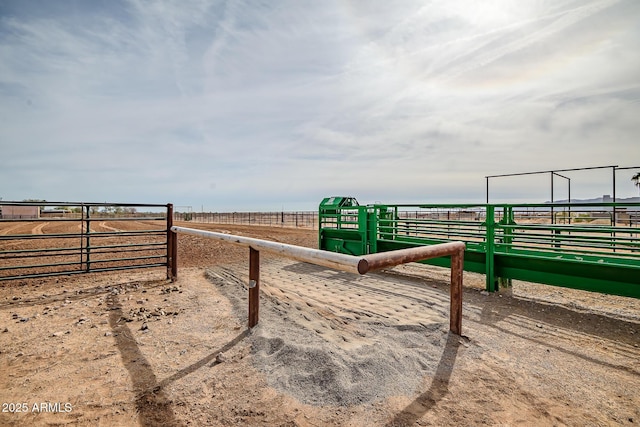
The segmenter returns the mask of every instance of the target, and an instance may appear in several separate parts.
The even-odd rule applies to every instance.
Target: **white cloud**
[[[639,5],[635,0],[491,1],[473,1],[283,2],[262,4],[245,1],[128,1],[99,4],[6,2],[0,8],[0,149],[9,164],[0,170],[2,198],[25,198],[169,201],[182,205],[204,205],[210,209],[277,208],[284,204],[312,209],[323,196],[345,192],[368,201],[484,201],[484,175],[615,163],[624,166],[640,164],[640,151],[637,147],[640,108]],[[610,183],[581,177],[594,197],[606,191]],[[531,183],[532,198],[539,196]],[[630,183],[627,195],[636,194]]]

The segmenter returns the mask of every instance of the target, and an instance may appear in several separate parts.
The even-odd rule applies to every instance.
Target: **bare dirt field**
[[[513,288],[491,295],[483,291],[484,276],[465,273],[463,337],[448,334],[448,270],[412,264],[361,277],[263,254],[261,260],[261,306],[259,326],[247,331],[248,249],[192,236],[179,235],[179,279],[167,282],[164,268],[66,277],[0,282],[0,426],[64,425],[143,426],[374,426],[476,425],[599,426],[640,424],[640,300],[517,282]],[[248,226],[180,223],[190,226],[317,248],[316,231]],[[36,232],[48,232],[46,224]]]

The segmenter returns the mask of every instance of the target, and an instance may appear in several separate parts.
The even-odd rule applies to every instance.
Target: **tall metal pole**
[[[570,204],[571,202],[571,179],[568,177],[552,171],[552,175],[558,176],[567,180],[568,182],[568,203]],[[552,203],[555,202],[554,197],[553,186],[552,189]],[[569,205],[568,212],[569,210],[569,223],[571,222],[570,219],[570,215],[571,209]]]
[[[613,187],[612,191],[613,193],[613,203],[616,203],[616,172],[617,166],[612,166],[613,176],[613,181],[612,179]]]
[[[489,201],[489,178],[487,175],[486,180],[486,202],[488,205]]]
[[[613,176],[612,175],[613,181],[613,203],[614,203],[612,215],[612,225],[615,226],[616,224],[616,205],[615,207],[616,199],[616,170],[617,166],[612,166]]]
[[[570,178],[566,178],[568,179],[568,201],[569,205],[568,208],[569,224],[571,224],[571,180]]]
[[[554,211],[553,205],[554,201],[554,172],[552,171],[550,172],[551,176],[551,205],[552,203],[551,210],[551,224],[555,224]]]

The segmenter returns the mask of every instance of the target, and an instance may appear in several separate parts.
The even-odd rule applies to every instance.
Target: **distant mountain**
[[[589,199],[571,199],[569,203],[611,203],[614,201],[610,195],[603,195],[602,197]],[[618,203],[640,203],[640,197],[632,197],[628,198],[617,198],[616,201]],[[567,198],[562,200],[557,200],[553,203],[568,203]],[[545,203],[552,203],[549,201],[545,201]]]

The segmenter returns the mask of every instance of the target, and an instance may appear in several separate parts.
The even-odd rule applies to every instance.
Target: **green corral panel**
[[[486,290],[496,291],[499,284],[509,284],[512,279],[640,298],[640,203],[552,204],[500,205],[483,204],[479,205],[458,204],[436,205],[377,205],[360,206],[352,197],[334,197],[323,200],[319,212],[320,221],[319,244],[321,249],[357,255],[463,240],[466,246],[464,270],[486,274]],[[450,267],[450,258],[445,257],[422,261],[426,264]]]
[[[508,277],[513,279],[546,284],[631,297],[640,298],[640,267],[631,265],[620,264],[590,263],[565,259],[557,259],[545,257],[506,255],[496,255],[496,274],[501,277]]]

